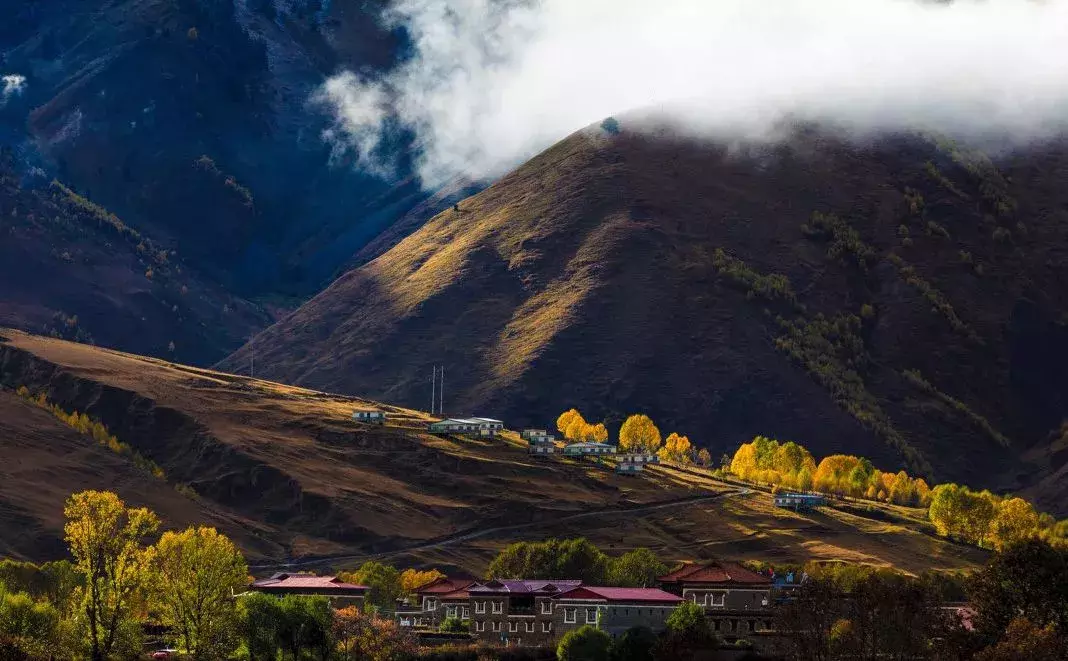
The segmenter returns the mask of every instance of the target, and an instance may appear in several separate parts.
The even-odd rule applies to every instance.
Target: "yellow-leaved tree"
[[[648,416],[643,414],[636,414],[628,417],[623,424],[619,433],[619,445],[621,450],[631,452],[655,453],[661,444],[661,435],[659,430]]]
[[[148,553],[151,574],[150,601],[160,615],[161,621],[178,635],[187,653],[194,660],[224,658],[235,647],[234,632],[236,628],[234,594],[247,586],[248,566],[242,554],[228,537],[209,527],[191,527],[181,532],[167,531]]]
[[[689,463],[690,459],[691,444],[688,438],[673,432],[665,439],[663,448],[660,449],[658,455],[661,460],[677,463]]]
[[[143,597],[147,575],[145,538],[157,530],[159,523],[156,515],[146,508],[128,508],[115,493],[103,491],[84,491],[71,495],[65,505],[65,539],[74,558],[76,571],[84,577],[85,583],[78,595],[85,618],[88,639],[87,646],[92,661],[103,661],[113,655],[122,632],[130,628],[133,608]]]
[[[582,441],[602,443],[606,442],[608,438],[608,433],[604,423],[599,423],[595,425],[586,424],[578,436]]]
[[[402,572],[400,577],[402,590],[405,595],[409,595],[417,589],[447,576],[445,574],[436,569],[432,569],[424,571],[409,568]]]
[[[584,426],[586,423],[582,415],[575,409],[573,408],[559,415],[556,422],[558,431],[566,438],[572,439],[568,434],[573,425],[577,423]]]

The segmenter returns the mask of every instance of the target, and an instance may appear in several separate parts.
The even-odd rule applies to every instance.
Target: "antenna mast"
[[[439,391],[439,414],[444,418],[443,409],[443,403],[444,381],[444,368],[445,367],[441,366],[440,379],[441,377],[441,383]]]
[[[432,366],[432,389],[431,406],[429,410],[432,416],[434,412],[436,400],[436,390],[435,392],[437,374],[436,370],[436,366]]]

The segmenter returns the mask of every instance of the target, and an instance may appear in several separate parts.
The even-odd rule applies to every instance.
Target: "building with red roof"
[[[716,631],[727,637],[771,630],[773,618],[772,609],[772,579],[733,563],[713,561],[702,563],[690,563],[658,579],[662,588],[686,600],[703,606]]]
[[[368,588],[343,581],[335,576],[317,576],[313,574],[297,573],[277,573],[268,578],[254,581],[249,590],[279,596],[291,595],[314,596],[326,596],[333,607],[338,608],[362,604]]]
[[[417,628],[438,628],[445,619],[456,618],[468,623],[470,619],[470,608],[468,588],[476,583],[472,577],[441,577],[413,591],[412,595],[397,607],[395,615],[398,623],[402,626]]]
[[[638,588],[587,586],[583,585],[554,596],[554,629],[556,637],[562,636],[568,631],[588,624],[596,626],[614,638],[629,629],[638,626],[647,627],[658,634],[665,629],[668,617],[683,601],[682,597],[657,588]]]

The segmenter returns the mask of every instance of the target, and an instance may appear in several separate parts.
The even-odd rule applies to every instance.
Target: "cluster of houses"
[[[645,626],[657,633],[663,631],[672,612],[685,601],[702,605],[713,628],[726,640],[767,636],[773,631],[774,603],[796,585],[791,574],[784,582],[728,562],[691,563],[658,579],[659,587],[629,588],[587,585],[578,580],[499,579],[480,581],[467,577],[443,577],[415,590],[409,598],[398,603],[393,615],[399,625],[420,632],[436,632],[447,619],[455,619],[466,625],[470,636],[486,643],[521,646],[551,646],[568,631],[586,625],[596,626],[614,638],[633,626]],[[329,577],[282,573],[253,583],[250,590],[279,595],[290,594],[326,596],[336,608],[362,604],[368,588]]]
[[[527,441],[529,454],[537,456],[546,456],[560,453],[568,457],[590,457],[617,456],[616,472],[625,475],[634,475],[642,472],[647,465],[659,463],[656,453],[620,453],[617,446],[598,442],[573,442],[559,447],[555,437],[544,429],[525,429],[519,434],[522,440]],[[456,434],[474,436],[480,438],[494,438],[505,428],[502,420],[480,417],[469,418],[449,418],[429,423],[428,432],[435,434]],[[384,424],[387,418],[385,410],[367,408],[354,410],[351,418],[357,422],[373,424]]]

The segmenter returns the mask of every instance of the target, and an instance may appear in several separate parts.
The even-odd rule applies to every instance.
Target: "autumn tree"
[[[381,618],[374,614],[362,611],[355,607],[348,607],[335,612],[332,624],[332,637],[337,646],[337,657],[343,661],[392,661],[412,655],[417,651],[411,637],[392,620]]]
[[[557,419],[557,430],[566,438],[571,439],[572,437],[568,435],[569,431],[576,422],[581,423],[582,427],[587,423],[580,413],[573,408],[560,415]]]
[[[72,495],[67,501],[64,511],[66,522],[64,529],[66,541],[75,560],[75,568],[85,579],[85,586],[81,591],[81,602],[87,624],[89,653],[92,661],[103,661],[111,655],[121,632],[136,603],[142,596],[147,574],[144,540],[158,528],[159,523],[155,514],[145,508],[129,508],[113,492],[83,491]]]
[[[0,585],[0,657],[5,658],[49,658],[65,650],[61,650],[60,629],[60,614],[52,604],[36,601],[26,592],[8,592]]]
[[[1004,499],[998,505],[990,529],[990,540],[993,547],[999,550],[1037,536],[1039,532],[1039,517],[1030,503],[1018,497]]]
[[[1016,617],[1010,623],[1001,639],[976,654],[975,661],[1062,661],[1068,657],[1068,643],[1063,635],[1051,624],[1037,626],[1025,617]]]
[[[231,634],[234,628],[233,594],[247,584],[248,568],[243,556],[230,539],[209,527],[191,527],[182,532],[166,532],[148,554],[151,573],[151,600],[160,614],[162,623],[172,628],[178,635],[184,648],[193,659],[221,658],[232,649]]]
[[[658,453],[660,460],[678,463],[685,463],[689,462],[691,448],[691,444],[688,437],[672,432],[666,439],[663,446]]]
[[[709,451],[705,448],[701,448],[697,454],[697,463],[701,466],[707,468],[711,466],[712,459]]]
[[[403,595],[409,595],[419,588],[446,577],[445,574],[436,569],[422,571],[410,568],[405,570],[400,574],[401,588]]]
[[[650,418],[643,414],[636,414],[628,417],[621,427],[619,434],[619,444],[621,450],[631,452],[655,453],[661,444],[661,435],[659,430]]]

